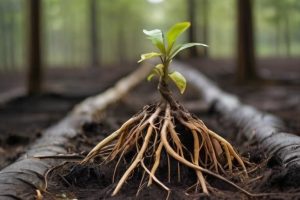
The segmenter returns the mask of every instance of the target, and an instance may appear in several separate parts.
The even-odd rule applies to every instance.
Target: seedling
[[[203,122],[194,115],[190,113],[174,99],[168,85],[170,81],[173,81],[181,93],[184,93],[186,86],[186,79],[182,74],[176,71],[170,71],[170,65],[173,59],[180,51],[193,46],[207,46],[199,43],[176,44],[177,39],[190,25],[189,21],[188,22],[178,23],[169,29],[165,35],[161,30],[157,29],[149,31],[145,30],[143,31],[159,51],[143,54],[139,62],[153,58],[159,58],[161,63],[155,66],[148,78],[149,81],[155,76],[159,78],[158,85],[158,90],[161,94],[161,98],[160,102],[152,105],[145,106],[144,109],[124,123],[120,128],[96,145],[81,163],[86,163],[93,160],[96,157],[102,157],[106,163],[116,160],[115,172],[121,160],[128,154],[133,155],[127,169],[118,182],[112,194],[113,195],[117,194],[125,182],[137,168],[141,168],[149,176],[143,176],[141,182],[145,181],[145,177],[148,177],[147,184],[149,186],[155,182],[170,193],[170,189],[158,178],[156,173],[159,168],[162,159],[168,159],[168,180],[171,180],[170,171],[175,165],[170,166],[170,157],[177,163],[176,167],[178,172],[178,181],[180,181],[181,173],[181,167],[185,167],[190,168],[195,171],[196,184],[193,186],[196,190],[200,188],[202,192],[208,195],[211,189],[208,185],[206,175],[212,176],[228,183],[247,194],[249,193],[222,176],[224,175],[233,175],[234,171],[242,170],[247,177],[247,171],[244,162],[229,142],[211,130],[207,128]],[[192,147],[185,146],[187,137],[193,139],[188,143],[193,144]],[[240,177],[242,173],[238,173]]]

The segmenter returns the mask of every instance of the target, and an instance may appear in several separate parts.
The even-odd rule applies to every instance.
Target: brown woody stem
[[[172,110],[176,111],[174,110],[179,110],[179,105],[175,100],[173,97],[172,93],[169,89],[168,85],[165,79],[166,78],[161,77],[159,82],[158,89],[162,97],[165,101],[169,103],[172,109]]]

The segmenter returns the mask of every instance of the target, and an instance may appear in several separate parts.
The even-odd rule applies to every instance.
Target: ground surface
[[[87,96],[98,93],[114,83],[119,78],[130,70],[121,66],[108,70],[70,70],[55,70],[48,73],[47,84],[48,91],[56,91],[33,97],[21,97],[5,104],[0,105],[0,170],[16,159],[35,139],[39,137],[42,130],[58,121],[78,102]],[[300,69],[294,64],[286,65],[287,70],[283,79],[278,82],[259,85],[235,85],[232,72],[232,62],[200,60],[189,61],[219,84],[225,90],[237,94],[245,102],[265,111],[273,113],[284,119],[288,127],[287,131],[299,134],[300,118],[300,95],[299,91]],[[73,152],[87,152],[98,141],[117,127],[146,104],[159,99],[155,94],[155,86],[150,84],[149,86],[142,86],[129,95],[127,95],[119,105],[108,111],[105,120],[84,127],[81,136],[68,145]],[[101,181],[86,177],[90,180],[79,180],[85,183],[86,187],[78,186],[68,186],[68,182],[72,181],[72,177],[67,183],[60,177],[52,176],[52,182],[49,189],[55,195],[62,195],[68,189],[68,195],[75,193],[86,199],[93,199],[88,196],[93,193],[96,200],[99,196],[108,197],[112,189],[111,178],[112,168],[107,168],[105,172],[101,171],[100,176]],[[215,113],[211,113],[206,105],[199,103],[199,96],[195,95],[191,88],[184,103],[190,111],[200,116],[209,127],[218,132],[229,136],[238,131],[235,127],[223,120]],[[244,187],[256,192],[265,191],[279,192],[283,191],[295,194],[295,189],[289,188],[287,189],[278,184],[281,180],[266,186],[264,182],[267,176],[263,176],[257,181]],[[265,157],[255,146],[251,147],[246,144],[237,148],[245,155],[252,155],[251,159],[259,163],[266,161]],[[139,199],[164,199],[167,194],[156,186],[149,190],[145,189],[140,194]],[[262,74],[268,78],[277,78],[284,71],[276,61],[271,61],[278,64],[271,68],[268,62],[263,63]],[[127,185],[121,194],[114,199],[131,198],[135,196],[136,189],[139,183],[137,178],[132,185]],[[16,83],[12,84],[11,78],[3,78],[1,82],[0,90],[4,91],[11,86],[20,86]],[[271,174],[273,168],[263,167],[261,171],[256,172],[252,177],[258,177]],[[171,183],[171,188],[181,191],[188,187],[188,182],[181,184]],[[215,195],[217,199],[221,197],[225,198],[234,195],[235,191],[231,191]],[[171,198],[175,199],[182,199],[189,198],[176,191]],[[70,171],[72,164],[68,164],[63,172]],[[90,169],[91,173],[99,172],[99,167]],[[290,198],[290,196],[278,196],[278,199]],[[225,187],[222,183],[215,183],[220,187]]]
[[[141,174],[137,171],[127,183],[118,195],[114,197],[110,196],[116,184],[112,182],[115,162],[105,165],[98,165],[102,162],[97,160],[95,164],[85,166],[81,166],[77,163],[71,162],[58,169],[53,170],[49,175],[48,180],[48,193],[44,195],[50,199],[54,197],[61,197],[66,196],[69,198],[75,197],[81,199],[130,199],[134,198],[141,199],[165,199],[168,193],[156,185],[149,188],[145,187],[137,194],[140,183]],[[74,138],[66,147],[70,149],[70,153],[81,153],[85,154],[101,140],[115,130],[132,115],[139,111],[145,105],[156,101],[160,98],[155,93],[155,86],[143,84],[126,96],[120,104],[112,107],[100,121],[84,125],[80,133],[80,137]],[[250,173],[250,178],[243,183],[236,181],[239,180],[235,178],[231,179],[236,182],[241,186],[254,193],[269,192],[277,192],[276,199],[296,198],[287,192],[294,193],[299,192],[298,190],[282,186],[272,182],[269,175],[276,169],[272,167],[268,167],[268,162],[263,152],[259,152],[256,145],[245,144],[237,147],[239,152],[246,157],[252,162],[257,164],[257,170]],[[213,112],[199,100],[200,96],[190,86],[185,98],[181,100],[189,110],[200,117],[208,127],[228,138],[232,138],[232,136],[240,130],[232,124],[221,118],[218,114]],[[185,172],[180,183],[176,181],[176,169],[173,169],[172,175],[173,179],[169,184],[166,178],[167,167],[165,164],[165,168],[161,167],[158,173],[162,180],[172,191],[170,199],[189,199],[205,197],[198,193],[194,193],[192,189],[190,195],[185,194],[187,188],[193,185],[193,179],[194,175],[192,170]],[[213,186],[224,191],[216,190],[209,199],[248,199],[245,195],[228,185],[212,177],[208,177],[209,183]],[[117,178],[119,178],[126,169],[127,165],[123,163],[118,168]],[[258,197],[253,199],[268,199],[271,197]],[[197,110],[193,105],[196,101],[199,106]],[[144,97],[142,100],[140,96]]]

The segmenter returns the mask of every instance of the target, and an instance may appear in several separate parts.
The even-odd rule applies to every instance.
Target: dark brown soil
[[[113,197],[110,196],[116,184],[112,182],[112,179],[115,163],[113,162],[107,165],[100,165],[100,161],[94,163],[86,166],[82,166],[75,162],[67,163],[61,167],[52,171],[49,175],[48,180],[48,192],[43,194],[49,199],[56,197],[63,197],[83,199],[165,199],[168,193],[155,184],[149,188],[145,187],[136,195],[140,183],[141,173],[138,169],[128,182],[127,182],[118,195]],[[120,126],[124,121],[128,120],[130,116],[134,114],[145,105],[159,99],[155,94],[155,87],[143,84],[130,94],[119,104],[108,110],[106,114],[101,121],[84,125],[80,133],[80,137],[74,138],[71,143],[67,145],[71,153],[85,154],[101,140]],[[252,198],[255,199],[290,199],[295,198],[296,192],[300,192],[287,184],[280,185],[269,183],[270,178],[273,174],[272,172],[277,170],[276,165],[272,166],[267,166],[267,159],[263,152],[259,151],[257,144],[246,144],[238,147],[238,151],[252,162],[256,164],[258,168],[254,172],[250,173],[250,179],[241,184],[235,176],[230,179],[241,186],[254,193],[269,192],[274,192],[278,193],[277,195]],[[210,185],[216,188],[215,192],[209,198],[198,192],[186,195],[185,190],[194,183],[195,179],[193,172],[187,169],[181,182],[176,182],[176,172],[171,176],[173,178],[169,184],[166,179],[167,168],[160,168],[159,177],[172,191],[170,199],[249,199],[249,198],[229,185],[212,177],[207,177]],[[232,138],[240,130],[233,125],[225,121],[216,113],[211,112],[209,108],[202,106],[202,110],[194,110],[191,106],[189,110],[199,116],[206,124],[210,128],[228,138]],[[187,107],[199,98],[190,86],[183,102]],[[126,163],[118,167],[117,180],[126,169]],[[198,101],[198,106],[202,103]]]

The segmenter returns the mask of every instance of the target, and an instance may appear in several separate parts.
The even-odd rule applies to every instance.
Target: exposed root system
[[[196,179],[196,183],[191,187],[187,189],[187,193],[192,190],[201,191],[207,195],[213,191],[207,180],[208,175],[209,176],[222,180],[246,194],[251,195],[251,194],[238,186],[225,177],[236,176],[243,180],[247,175],[247,171],[244,162],[229,142],[211,130],[206,127],[202,121],[185,110],[178,103],[175,107],[167,101],[154,105],[144,107],[142,111],[128,120],[117,130],[94,147],[82,162],[82,164],[87,163],[97,157],[103,158],[103,163],[116,161],[115,172],[113,176],[113,181],[121,160],[125,158],[127,154],[133,155],[125,172],[118,181],[112,195],[116,195],[120,190],[124,184],[138,168],[144,170],[140,186],[145,185],[149,186],[154,182],[170,193],[170,189],[162,182],[158,176],[159,167],[163,159],[167,160],[168,182],[171,178],[170,171],[176,167],[178,181],[181,181],[181,172],[184,167],[194,170]],[[177,165],[171,164],[171,159],[177,163]]]

